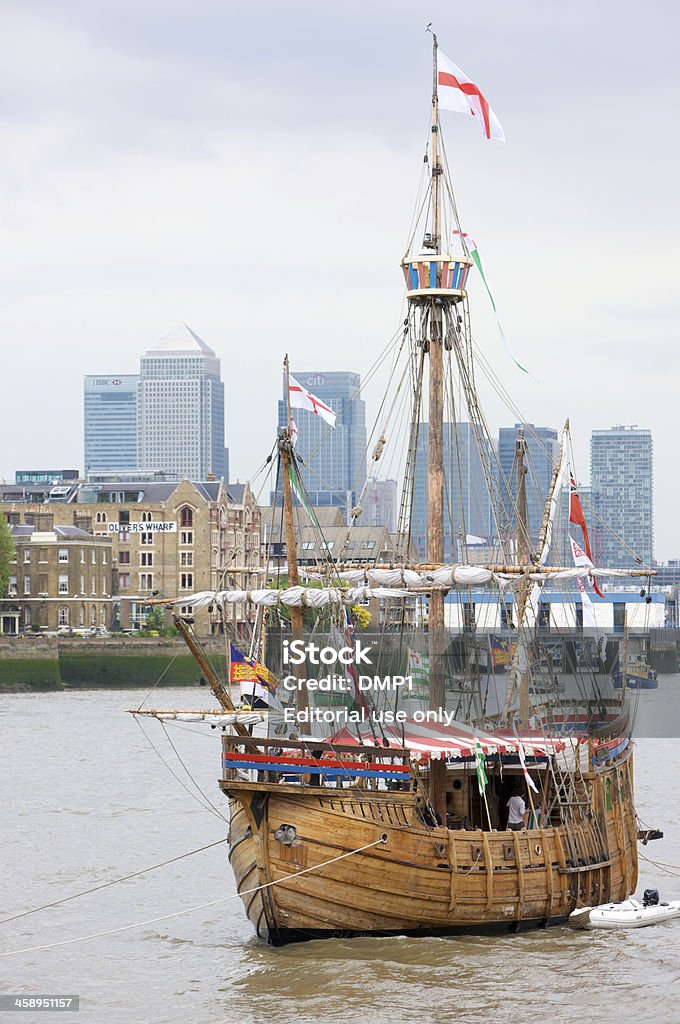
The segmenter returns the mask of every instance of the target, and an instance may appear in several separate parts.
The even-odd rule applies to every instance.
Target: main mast
[[[448,250],[448,239],[442,239],[442,170],[439,139],[439,117],[437,79],[437,37],[433,34],[433,78],[431,140],[430,231],[426,232],[420,250],[409,253],[402,261],[407,287],[407,298],[413,314],[417,342],[429,354],[428,479],[427,500],[428,518],[427,541],[427,561],[439,565],[444,561],[444,364],[445,324],[449,319],[448,312],[466,297],[464,287],[471,262],[467,255],[451,255]],[[429,707],[437,712],[445,707],[444,669],[445,643],[444,616],[444,592],[436,591],[430,595],[428,621],[430,674],[429,685]],[[443,821],[446,814],[445,761],[432,761],[430,768],[430,802]]]

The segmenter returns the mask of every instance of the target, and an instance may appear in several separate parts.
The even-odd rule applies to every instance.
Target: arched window
[[[183,528],[189,528],[193,526],[193,511],[190,507],[184,506],[179,510],[180,520],[180,526]]]
[[[142,512],[141,521],[146,523],[147,522],[152,522],[152,513],[150,512]]]
[[[90,618],[90,626],[95,628],[96,624],[96,605],[93,604],[91,607]]]
[[[68,606],[59,606],[58,611],[58,626],[69,626],[69,611]]]
[[[107,523],[107,512],[96,512],[96,523]]]
[[[102,626],[106,626],[106,607],[102,606],[100,613],[100,623]]]
[[[79,613],[79,623],[81,627],[85,625],[85,605],[81,603]]]
[[[24,609],[24,627],[30,627],[32,622],[31,609],[27,605]]]

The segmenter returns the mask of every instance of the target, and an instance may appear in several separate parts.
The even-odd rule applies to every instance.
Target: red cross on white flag
[[[289,383],[290,407],[306,409],[319,416],[332,427],[335,427],[336,415],[333,410],[299,383],[293,376],[289,376]]]
[[[439,50],[437,54],[437,74],[439,107],[477,116],[487,139],[505,140],[503,129],[494,112],[478,86],[473,82]]]

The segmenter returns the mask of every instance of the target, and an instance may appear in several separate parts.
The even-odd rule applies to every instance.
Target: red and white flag
[[[300,408],[310,411],[319,416],[332,427],[335,428],[336,416],[333,410],[322,401],[305,388],[291,375],[289,378],[289,387],[290,403],[291,407]]]
[[[588,533],[585,518],[578,493],[576,483],[573,475],[570,475],[570,484],[569,522],[580,526],[582,531],[585,550],[590,567],[593,567],[593,562]],[[597,594],[601,597],[603,596],[595,580],[593,580],[593,586]],[[575,565],[579,566],[585,563],[575,561]],[[572,552],[573,554],[574,543],[572,539]]]
[[[538,793],[538,789],[534,781],[530,775],[526,763],[524,749],[521,741],[518,741],[518,754],[524,777],[528,787],[530,787],[534,792]]]
[[[290,417],[289,432],[292,446],[294,447],[297,445],[298,433],[297,427],[295,422],[292,416]]]
[[[478,86],[474,83],[438,49],[437,54],[437,68],[438,98],[440,107],[478,117],[487,139],[505,140],[504,131],[494,112]]]

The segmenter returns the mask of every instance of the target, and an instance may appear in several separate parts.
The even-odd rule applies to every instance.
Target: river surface
[[[132,925],[129,930],[68,945],[0,958],[0,992],[15,994],[80,994],[79,1013],[22,1012],[15,1018],[0,1013],[0,1020],[101,1024],[120,1020],[136,1024],[329,1024],[405,1022],[421,1024],[526,1024],[634,1021],[638,1024],[676,1024],[680,1019],[680,919],[667,925],[625,932],[575,933],[565,927],[495,938],[322,940],[275,950],[255,939],[238,897],[161,922],[143,923],[235,894],[225,843],[154,871],[50,909],[0,925],[0,950],[25,949]],[[124,709],[138,706],[146,692],[130,690],[0,695],[3,758],[0,788],[2,819],[2,919],[224,839],[226,802],[218,793],[219,734],[199,725],[146,722],[143,729]],[[642,820],[665,831],[665,840],[639,848],[644,856],[680,866],[680,740],[672,723],[680,721],[680,676],[662,677],[659,690],[640,695],[635,793]],[[157,689],[146,707],[210,707],[206,690]],[[642,860],[638,893],[648,886],[658,887],[665,898],[680,898],[680,867],[673,876]]]

